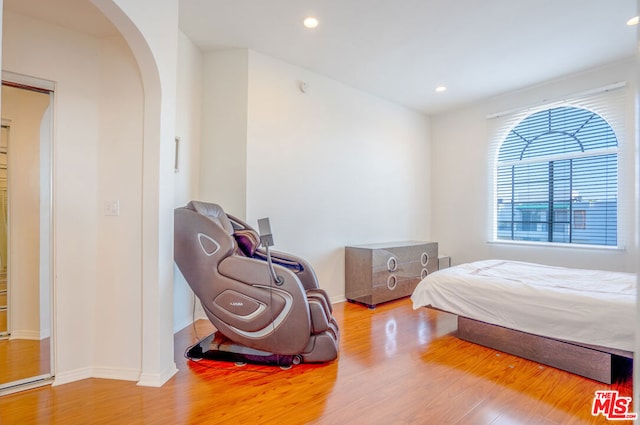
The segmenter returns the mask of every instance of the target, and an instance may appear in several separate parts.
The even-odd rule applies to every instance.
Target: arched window
[[[612,128],[601,116],[587,109],[563,106],[540,111],[529,115],[509,131],[498,152],[496,172],[496,239],[504,240],[529,241],[617,246],[618,198],[618,141]]]

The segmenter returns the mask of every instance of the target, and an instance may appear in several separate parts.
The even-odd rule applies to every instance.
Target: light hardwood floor
[[[48,374],[50,370],[50,350],[49,337],[42,340],[8,339],[0,340],[0,384],[5,384],[10,382],[17,381],[30,377]]]
[[[0,397],[0,420],[1,424],[297,424],[542,424],[583,424],[610,423],[602,416],[592,417],[591,408],[595,390],[615,389],[625,396],[633,395],[630,375],[610,386],[459,340],[449,333],[455,328],[455,319],[450,315],[427,309],[412,311],[409,299],[379,305],[375,310],[348,303],[336,304],[334,314],[341,328],[340,356],[337,361],[322,365],[298,365],[289,370],[262,366],[237,367],[232,364],[209,361],[193,362],[183,358],[184,349],[195,340],[192,327],[179,332],[175,339],[176,362],[179,372],[161,388],[138,387],[135,382],[90,379],[54,387],[46,387]],[[212,327],[207,321],[198,321],[197,332],[203,338]]]

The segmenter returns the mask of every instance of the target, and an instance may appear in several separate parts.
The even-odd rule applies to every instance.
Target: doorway
[[[51,215],[51,116],[53,101],[53,92],[44,81],[42,87],[20,83],[21,76],[3,73],[2,90],[2,141],[0,145],[0,314],[0,394],[8,393],[29,386],[41,385],[48,382],[53,375],[51,348]]]

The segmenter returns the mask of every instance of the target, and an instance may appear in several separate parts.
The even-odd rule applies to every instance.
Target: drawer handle
[[[429,254],[425,252],[423,252],[421,256],[421,263],[423,267],[427,266],[427,265],[429,261]]]
[[[387,280],[387,286],[389,290],[393,290],[396,288],[397,284],[397,277],[394,275],[390,275]]]
[[[429,273],[427,269],[423,268],[421,272],[421,279],[423,279],[427,277]]]
[[[387,264],[387,269],[389,272],[393,272],[397,270],[398,268],[398,263],[396,258],[392,256],[388,259]]]

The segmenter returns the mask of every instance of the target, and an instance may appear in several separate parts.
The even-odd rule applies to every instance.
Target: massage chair
[[[315,272],[305,260],[288,254],[268,250],[273,241],[270,233],[261,235],[243,221],[226,213],[219,205],[191,200],[185,207],[175,209],[174,259],[179,269],[201,303],[205,313],[217,331],[188,349],[187,356],[194,359],[206,358],[247,363],[270,364],[286,366],[303,362],[327,362],[336,359],[338,353],[339,329],[332,315],[332,307],[326,292],[319,288]]]

